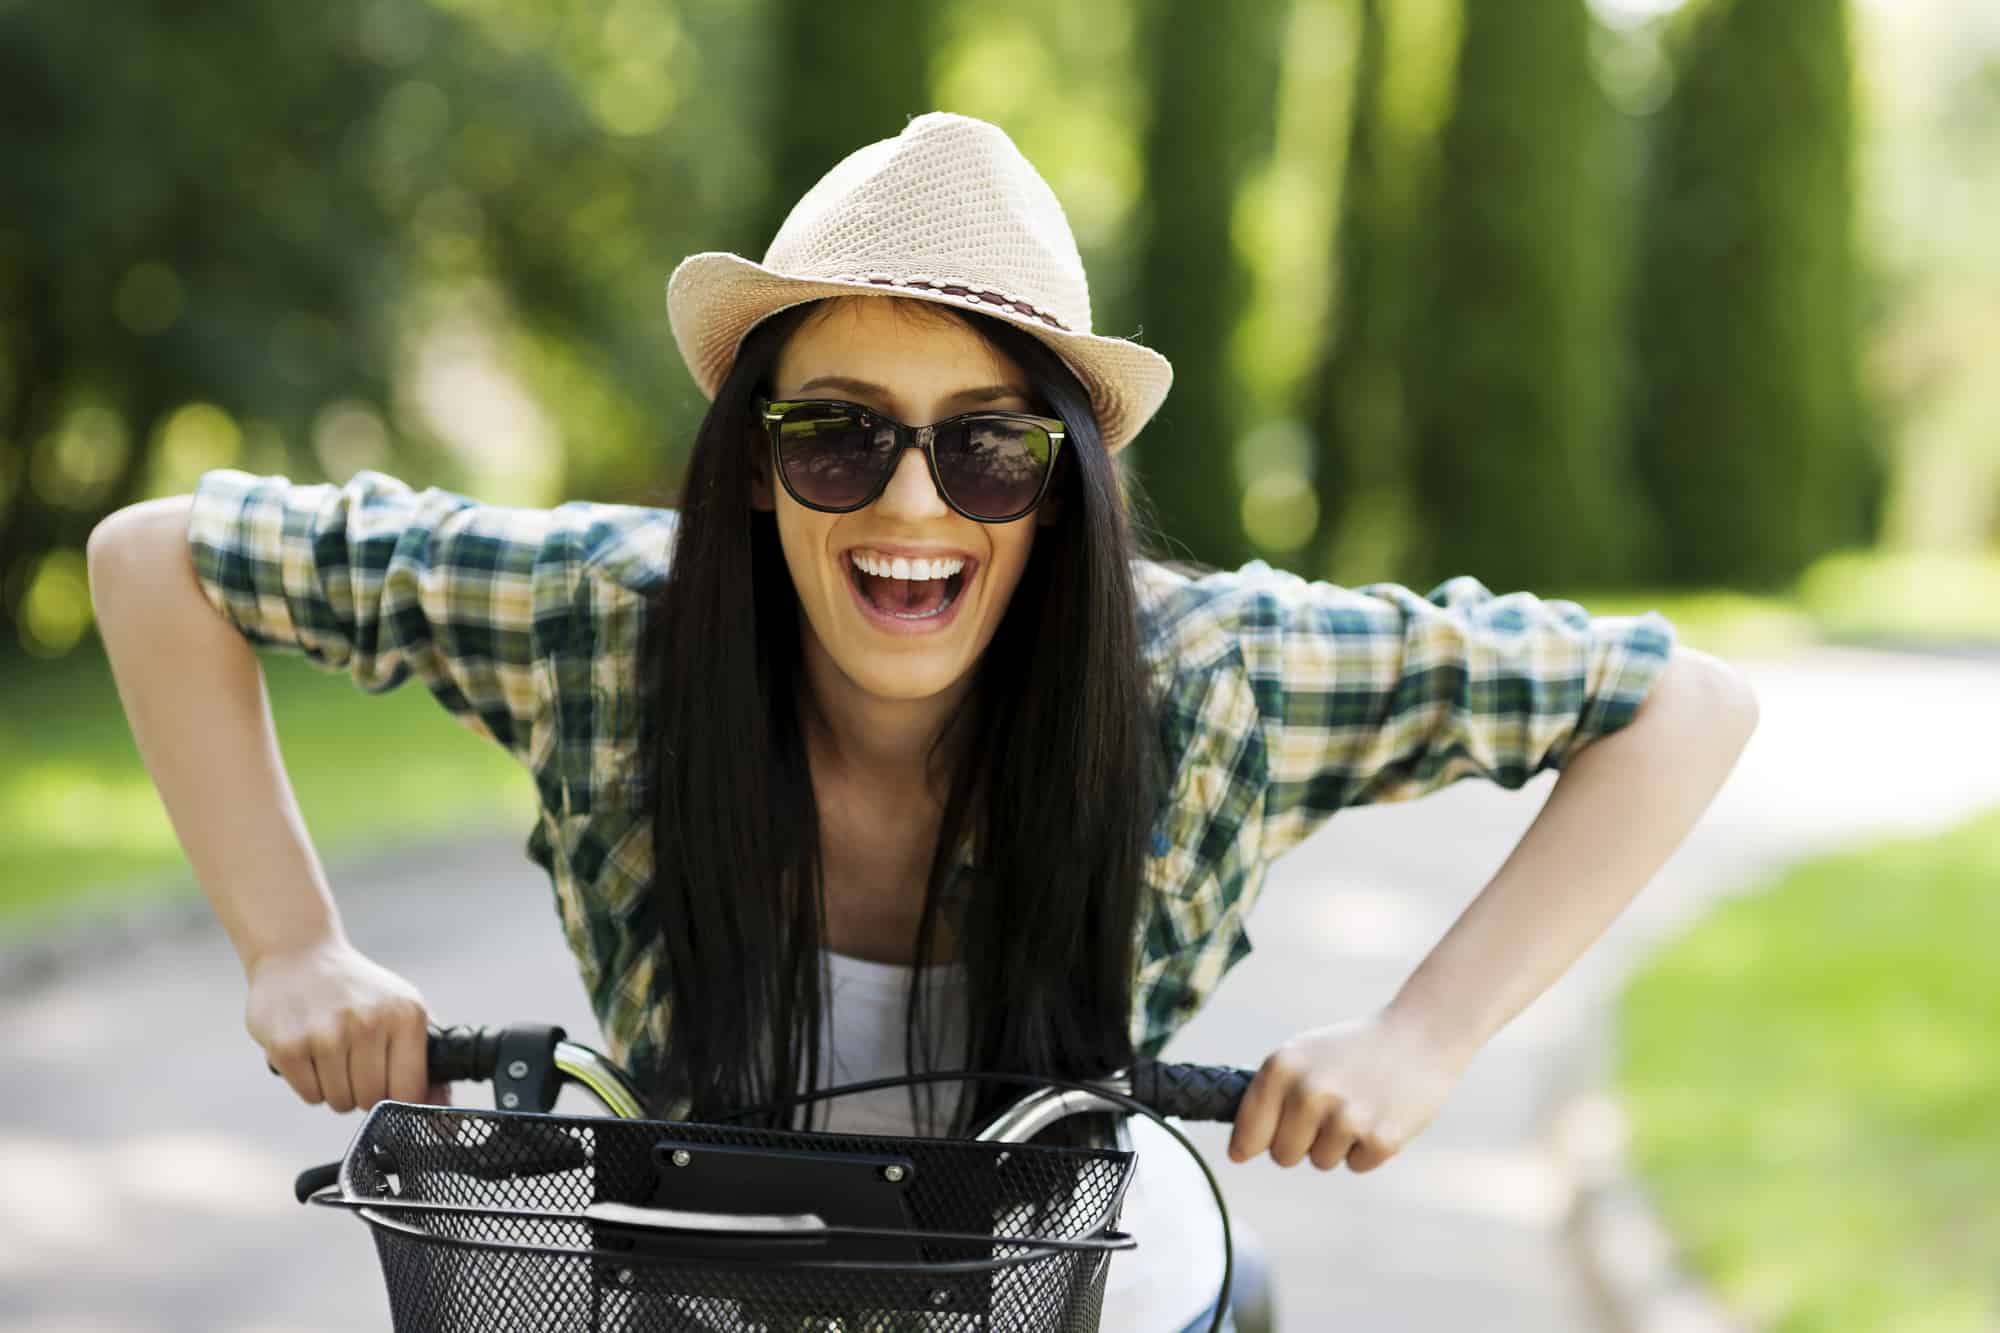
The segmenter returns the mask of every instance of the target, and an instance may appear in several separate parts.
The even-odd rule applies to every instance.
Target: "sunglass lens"
[[[874,492],[897,448],[893,429],[869,422],[858,410],[811,403],[787,411],[779,424],[778,450],[786,481],[805,503],[839,509],[854,507]]]
[[[940,435],[936,442],[937,465],[944,489],[956,504],[973,515],[990,519],[1012,518],[1025,512],[1040,492],[1054,453],[1052,438],[1044,428],[1009,418],[976,418]]]

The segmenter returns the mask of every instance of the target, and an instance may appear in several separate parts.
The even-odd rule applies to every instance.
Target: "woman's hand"
[[[1307,1155],[1324,1172],[1345,1161],[1354,1172],[1372,1171],[1393,1156],[1430,1123],[1461,1076],[1466,1060],[1441,1048],[1413,1022],[1384,1010],[1372,1016],[1305,1031],[1286,1041],[1264,1061],[1240,1105],[1229,1147],[1231,1160],[1242,1162],[1267,1150],[1278,1165],[1291,1168]]]
[[[369,1108],[385,1098],[438,1105],[450,1104],[446,1088],[428,1082],[427,1055],[428,1016],[422,997],[410,982],[368,959],[343,940],[330,940],[260,958],[250,969],[245,1025],[272,1065],[308,1105],[324,1102],[337,1113]]]

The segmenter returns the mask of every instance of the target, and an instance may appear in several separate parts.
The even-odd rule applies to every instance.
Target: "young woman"
[[[1001,131],[938,113],[846,158],[800,201],[760,265],[730,254],[691,257],[668,285],[675,336],[711,405],[675,509],[573,502],[545,510],[503,508],[365,471],[339,487],[211,471],[192,496],[138,506],[106,521],[90,542],[93,589],[127,713],[189,857],[247,967],[249,1031],[303,1099],[342,1110],[426,1096],[419,992],[349,947],[278,766],[250,644],[302,654],[377,691],[417,674],[444,705],[531,768],[542,806],[528,851],[551,874],[562,921],[610,1050],[642,1076],[662,1113],[699,1116],[909,1066],[1099,1074],[1158,1050],[1250,949],[1244,923],[1271,862],[1344,806],[1414,797],[1473,774],[1516,788],[1546,767],[1568,770],[1529,840],[1388,1007],[1370,1018],[1302,1031],[1265,1059],[1235,1127],[1229,1155],[1372,1171],[1427,1126],[1479,1046],[1559,975],[1688,832],[1754,727],[1755,700],[1728,667],[1680,647],[1659,615],[1613,620],[1458,577],[1425,598],[1391,583],[1349,590],[1269,569],[1180,573],[1136,553],[1113,460],[1164,399],[1171,372],[1149,348],[1092,333],[1084,274],[1055,196]],[[1203,1325],[1221,1267],[1200,1175],[1141,1121],[1141,1167],[1123,1219],[1143,1246],[1112,1265],[1104,1328],[1157,1332]],[[900,1133],[962,1131],[998,1092],[892,1094],[814,1104],[814,1127]],[[166,651],[198,668],[160,671]]]

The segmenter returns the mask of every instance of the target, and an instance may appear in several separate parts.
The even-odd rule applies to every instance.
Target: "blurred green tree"
[[[404,280],[389,213],[363,182],[372,163],[355,128],[394,82],[391,73],[343,40],[333,10],[290,13],[238,2],[203,6],[136,6],[111,25],[77,6],[13,6],[0,19],[0,150],[8,163],[0,190],[0,455],[7,469],[0,500],[0,651],[60,651],[27,621],[41,578],[78,550],[99,515],[145,495],[168,447],[168,471],[237,462],[246,435],[292,442],[268,457],[302,463],[315,409],[327,400],[382,404],[391,349],[382,298]],[[189,402],[210,407],[173,418]]]
[[[773,168],[772,187],[753,246],[743,252],[760,258],[794,203],[839,161],[866,144],[899,134],[909,118],[933,109],[931,57],[936,41],[938,5],[929,0],[873,0],[867,5],[832,5],[820,0],[772,0],[771,31],[774,42],[770,152]]]
[[[1167,402],[1135,446],[1138,473],[1170,553],[1221,566],[1238,565],[1252,553],[1243,528],[1235,449],[1243,429],[1240,394],[1230,371],[1229,342],[1248,296],[1249,280],[1232,227],[1240,187],[1251,169],[1270,152],[1279,68],[1278,35],[1285,9],[1277,0],[1245,0],[1223,5],[1206,0],[1160,0],[1142,10],[1140,46],[1151,83],[1151,105],[1143,147],[1144,181],[1137,210],[1142,249],[1132,300],[1143,340],[1175,363],[1175,382]]]
[[[1308,408],[1319,446],[1315,480],[1321,518],[1318,537],[1307,559],[1313,577],[1332,577],[1344,542],[1357,525],[1374,523],[1403,499],[1407,481],[1408,422],[1402,380],[1409,293],[1414,271],[1407,185],[1412,171],[1407,148],[1392,132],[1384,105],[1389,59],[1389,0],[1358,0],[1352,96],[1333,261],[1337,292],[1331,328],[1310,386]]]
[[[754,145],[768,111],[755,63],[770,34],[738,12],[608,0],[557,7],[386,0],[296,14],[237,0],[192,10],[158,1],[129,7],[108,27],[75,6],[12,6],[0,18],[0,143],[10,167],[0,185],[0,651],[65,652],[88,625],[80,546],[99,516],[135,499],[187,489],[205,468],[232,465],[340,481],[363,466],[528,503],[566,494],[645,501],[670,494],[699,402],[667,338],[660,286],[674,259],[749,231],[743,219],[765,208],[772,176]],[[546,417],[541,460],[506,440],[530,411]],[[521,390],[479,403],[463,389],[469,375]]]
[[[1664,526],[1659,575],[1678,584],[1725,581],[1780,585],[1826,551],[1873,541],[1883,474],[1870,446],[1856,381],[1857,283],[1853,241],[1852,98],[1847,12],[1843,0],[1803,0],[1781,5],[1712,0],[1691,12],[1680,33],[1677,85],[1665,112],[1641,224],[1633,432],[1639,467]]]
[[[1436,194],[1428,214],[1435,232],[1404,382],[1412,417],[1419,511],[1414,564],[1425,581],[1469,572],[1497,588],[1617,582],[1628,574],[1637,531],[1632,494],[1614,442],[1612,241],[1604,228],[1608,108],[1588,64],[1592,19],[1583,0],[1549,0],[1533,5],[1465,4],[1452,110],[1442,133]]]

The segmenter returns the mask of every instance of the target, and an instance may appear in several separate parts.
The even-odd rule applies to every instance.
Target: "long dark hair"
[[[1131,565],[1135,550],[1114,467],[1081,382],[1053,351],[1026,331],[990,317],[937,304],[924,312],[961,319],[1024,371],[1040,410],[1062,418],[1069,433],[1050,492],[1062,501],[1057,521],[1037,533],[1028,563],[978,667],[973,695],[947,728],[961,757],[949,784],[915,946],[915,964],[927,966],[940,917],[952,924],[969,991],[964,1066],[1003,1071],[1091,1076],[1129,1064],[1143,854],[1162,778],[1150,686],[1142,664]],[[668,576],[650,598],[640,657],[645,790],[651,791],[655,872],[640,926],[658,952],[653,1001],[669,1006],[670,1039],[643,1077],[658,1110],[678,1103],[696,1118],[794,1096],[819,1086],[824,924],[817,813],[798,702],[801,668],[798,602],[770,512],[751,509],[751,481],[763,437],[749,404],[766,392],[779,351],[819,302],[771,316],[747,336],[698,433],[686,475]],[[956,1063],[933,1046],[922,986],[911,986],[906,1052],[913,1070]],[[1018,1090],[987,1084],[968,1088],[953,1132],[961,1132]],[[947,901],[957,852],[969,837],[976,869]]]

